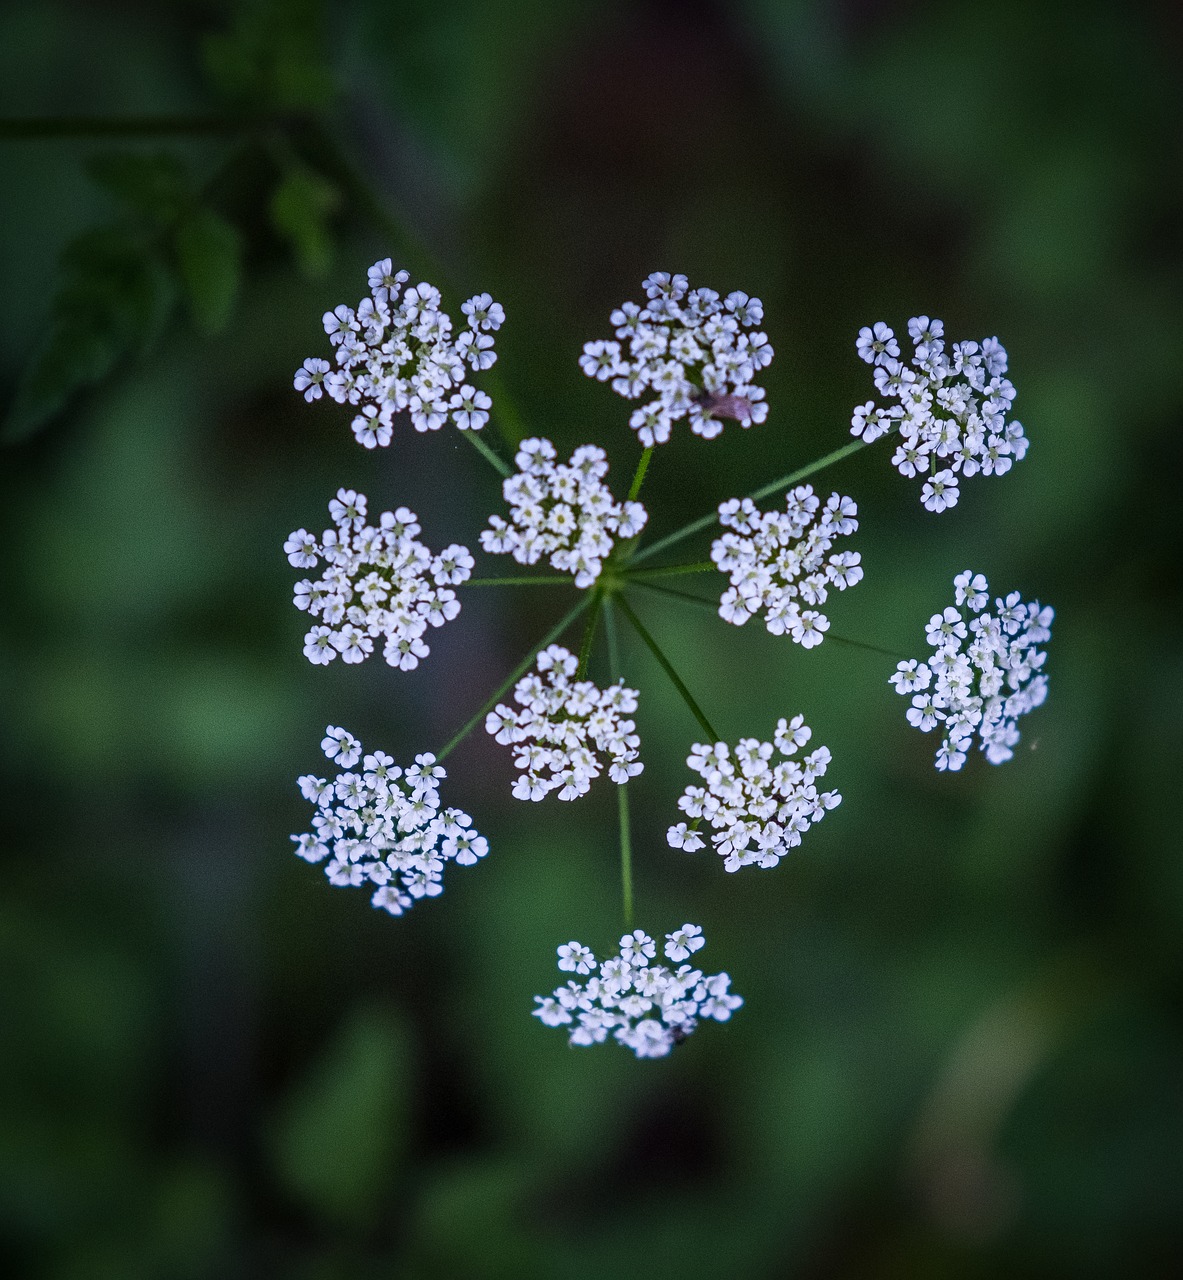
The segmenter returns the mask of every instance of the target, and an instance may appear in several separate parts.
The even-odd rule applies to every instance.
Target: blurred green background
[[[0,117],[231,118],[227,131],[0,138],[0,403],[7,417],[2,485],[0,1035],[0,1223],[6,1275],[40,1277],[777,1277],[830,1278],[1175,1276],[1183,1243],[1183,848],[1170,794],[1183,763],[1179,500],[1183,287],[1179,9],[1105,0],[929,4],[908,0],[597,4],[585,0],[231,5],[207,0],[0,3]],[[290,381],[304,356],[327,353],[320,312],[362,296],[367,264],[388,253],[421,271],[418,245],[446,265],[452,303],[485,288],[506,306],[498,369],[530,432],[609,447],[619,488],[638,453],[620,400],[578,372],[577,353],[652,268],[761,295],[773,344],[768,424],[709,445],[682,431],[657,456],[644,492],[658,533],[839,445],[871,382],[852,345],[860,324],[941,315],[952,338],[1002,337],[1032,450],[1010,476],[969,482],[955,511],[930,517],[879,445],[821,477],[859,500],[867,581],[828,610],[836,632],[910,652],[964,566],[1057,607],[1049,703],[1026,721],[1016,760],[941,777],[885,681],[892,661],[829,641],[813,653],[646,593],[634,601],[725,736],[769,735],[776,716],[800,711],[835,755],[831,778],[846,800],[777,871],[736,874],[663,845],[696,727],[643,648],[626,649],[648,768],[633,787],[639,923],[653,932],[702,921],[708,967],[730,971],[747,1007],[655,1064],[613,1048],[576,1052],[529,1016],[533,995],[555,985],[554,946],[573,937],[605,950],[621,931],[613,796],[603,784],[577,808],[509,802],[510,759],[479,733],[450,758],[446,800],[472,812],[493,853],[403,920],[391,920],[294,858],[287,835],[308,821],[293,778],[316,767],[324,724],[341,723],[400,758],[442,744],[567,605],[561,592],[471,593],[418,672],[307,665],[281,544],[289,529],[317,524],[338,484],[420,512],[432,545],[475,539],[500,498],[495,475],[450,431],[425,439],[401,424],[390,450],[363,453],[337,405],[305,406]]]

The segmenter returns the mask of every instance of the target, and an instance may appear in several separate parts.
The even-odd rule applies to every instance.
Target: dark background
[[[1183,1240],[1180,976],[1183,870],[1176,809],[1182,753],[1178,495],[1182,323],[1179,10],[1105,0],[952,4],[746,0],[740,3],[175,4],[0,3],[0,116],[215,117],[252,122],[218,133],[0,138],[0,394],[9,445],[0,457],[0,738],[3,864],[0,915],[0,1220],[10,1275],[45,1277],[824,1277],[1173,1276]],[[859,500],[867,581],[828,609],[836,632],[912,653],[961,568],[1057,606],[1049,703],[1027,720],[1016,760],[941,777],[886,682],[891,660],[830,641],[813,652],[640,592],[635,602],[725,737],[769,736],[776,716],[801,711],[836,758],[830,776],[846,800],[779,870],[725,876],[716,857],[669,851],[663,839],[697,728],[645,650],[626,648],[648,767],[633,789],[639,922],[652,933],[702,921],[708,967],[728,969],[748,1004],[729,1026],[708,1025],[667,1060],[641,1064],[616,1047],[576,1052],[529,1016],[533,995],[555,985],[554,945],[578,937],[603,953],[620,932],[614,798],[603,784],[576,808],[510,803],[511,761],[479,733],[449,758],[445,800],[470,810],[493,849],[479,868],[450,872],[444,897],[394,921],[292,857],[288,836],[308,821],[293,778],[316,766],[323,725],[340,722],[399,758],[440,746],[568,604],[565,592],[471,593],[420,671],[308,666],[281,541],[293,527],[316,527],[339,484],[365,489],[375,510],[407,502],[425,518],[429,544],[470,543],[500,500],[495,475],[449,430],[367,455],[351,441],[346,410],[296,396],[290,375],[306,355],[327,353],[320,312],[363,295],[367,264],[388,253],[424,272],[417,240],[446,268],[451,305],[484,288],[506,306],[498,369],[528,431],[609,448],[618,490],[638,454],[622,401],[578,372],[577,353],[655,267],[762,296],[772,343],[768,424],[707,445],[681,428],[656,457],[644,495],[657,533],[838,446],[871,382],[852,345],[860,324],[941,315],[952,338],[1003,338],[1032,452],[1008,477],[968,481],[955,511],[930,517],[879,445],[820,478]]]

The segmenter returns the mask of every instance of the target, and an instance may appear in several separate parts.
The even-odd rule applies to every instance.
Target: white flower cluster
[[[815,607],[826,602],[829,586],[842,590],[859,582],[864,576],[859,552],[829,553],[836,538],[858,530],[857,507],[853,500],[834,492],[823,506],[811,485],[802,485],[787,494],[785,512],[761,512],[750,499],[732,499],[719,506],[720,524],[735,531],[714,541],[710,558],[730,578],[731,586],[720,598],[719,616],[738,627],[763,610],[767,630],[775,635],[789,634],[792,640],[806,648],[820,644],[829,625],[828,618]]]
[[[717,291],[705,288],[690,290],[686,275],[655,271],[643,282],[648,301],[644,306],[628,301],[610,315],[618,341],[586,342],[579,364],[588,376],[611,383],[614,390],[631,401],[649,393],[657,397],[632,413],[630,424],[646,447],[669,441],[672,422],[688,417],[692,432],[708,439],[720,434],[724,417],[736,420],[745,428],[768,417],[764,390],[753,383],[758,371],[770,364],[774,353],[766,334],[754,330],[764,315],[761,301],[737,290],[721,300]]]
[[[452,860],[463,866],[472,865],[488,853],[487,840],[472,829],[470,816],[457,809],[440,810],[439,780],[447,775],[432,754],[417,755],[414,765],[401,770],[390,756],[380,752],[364,755],[361,743],[343,728],[329,726],[321,745],[325,755],[342,769],[332,781],[309,774],[297,779],[302,795],[317,806],[311,833],[292,836],[298,855],[312,864],[330,858],[325,870],[333,886],[375,885],[371,903],[398,917],[418,899],[440,895],[444,863]]]
[[[439,626],[457,616],[462,606],[451,588],[469,579],[474,561],[466,547],[454,543],[435,556],[416,537],[420,530],[416,515],[405,507],[381,514],[377,527],[365,524],[367,498],[362,494],[342,488],[328,506],[336,527],[325,531],[319,541],[303,528],[292,533],[283,546],[290,563],[296,568],[314,568],[322,557],[328,567],[317,581],[301,580],[294,588],[294,604],[322,622],[305,635],[304,654],[312,663],[325,666],[339,654],[346,663],[359,663],[373,652],[375,638],[385,636],[384,658],[388,664],[403,670],[413,670],[430,651],[423,638],[429,626]]]
[[[651,963],[656,957],[656,942],[639,929],[620,938],[621,952],[598,965],[592,950],[575,941],[558,947],[558,969],[582,975],[596,974],[583,983],[572,980],[546,997],[535,997],[534,1015],[549,1027],[570,1026],[569,1043],[581,1047],[605,1042],[609,1035],[640,1058],[662,1058],[694,1031],[701,1018],[725,1022],[743,1003],[743,998],[730,992],[729,974],[708,975],[683,962],[706,944],[700,927],[690,923],[665,936],[664,956],[679,967]]]
[[[688,786],[677,804],[695,822],[689,827],[684,821],[668,829],[667,843],[691,853],[704,847],[705,841],[697,829],[704,818],[714,830],[711,840],[729,873],[749,864],[771,869],[793,848],[799,846],[805,832],[842,801],[837,791],[819,793],[814,782],[825,774],[832,756],[827,747],[818,747],[799,762],[791,758],[811,739],[812,732],[798,715],[790,721],[779,719],[774,737],[775,747],[783,759],[772,761],[774,745],[752,738],[739,740],[733,755],[725,743],[695,744],[686,764],[705,779],[706,786]]]
[[[616,502],[603,479],[609,469],[604,450],[592,445],[578,447],[567,464],[556,464],[556,449],[546,438],[524,439],[515,458],[519,471],[503,483],[503,495],[512,508],[512,524],[496,515],[490,517],[490,528],[481,533],[481,544],[485,551],[496,554],[510,553],[519,564],[531,565],[547,554],[552,568],[574,574],[577,588],[589,587],[598,579],[604,560],[612,550],[616,538],[634,538],[647,523],[647,511],[638,501]]]
[[[912,695],[907,720],[925,733],[941,725],[943,738],[936,754],[936,769],[957,771],[963,766],[976,731],[987,760],[996,765],[1011,759],[1019,739],[1018,718],[1045,702],[1048,689],[1047,676],[1041,672],[1047,655],[1038,646],[1050,640],[1054,610],[1036,602],[1023,603],[1017,591],[995,601],[995,613],[988,612],[988,583],[983,575],[966,570],[954,579],[956,605],[932,616],[925,632],[933,653],[927,662],[901,661],[890,681],[900,695]]]
[[[1025,456],[1029,443],[1018,421],[1006,422],[1016,390],[1006,377],[1007,354],[997,338],[957,343],[946,352],[943,321],[921,316],[910,319],[907,326],[915,349],[910,367],[901,362],[899,345],[892,330],[883,322],[861,329],[856,345],[860,357],[873,366],[876,389],[899,402],[883,409],[870,400],[853,411],[851,432],[869,443],[897,428],[901,438],[891,462],[905,477],[924,476],[920,500],[929,511],[940,512],[958,503],[960,477],[1003,474]]]
[[[485,729],[500,743],[515,746],[514,765],[523,771],[511,790],[516,799],[538,801],[557,787],[560,800],[572,800],[585,794],[603,767],[597,752],[608,758],[610,778],[621,785],[643,771],[634,720],[622,718],[637,708],[637,691],[618,683],[602,690],[589,680],[572,680],[579,666],[576,657],[560,645],[551,645],[537,657],[538,674],[530,673],[517,683],[513,696],[522,709],[518,711],[501,704],[487,716]]]
[[[504,309],[485,292],[469,299],[462,305],[468,328],[454,336],[452,318],[440,308],[440,290],[425,282],[403,290],[410,275],[404,269],[394,273],[390,259],[384,259],[369,268],[370,296],[361,301],[356,311],[342,304],[323,316],[324,327],[335,349],[337,369],[321,358],[307,359],[295,375],[294,386],[309,401],[320,398],[323,389],[334,401],[362,407],[352,424],[355,436],[367,449],[390,444],[394,414],[407,410],[418,432],[440,429],[449,418],[461,430],[480,430],[489,418],[490,396],[466,383],[466,365],[475,371],[488,369],[496,361],[493,334],[504,321]]]

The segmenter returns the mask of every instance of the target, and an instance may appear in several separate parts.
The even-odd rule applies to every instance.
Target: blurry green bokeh
[[[818,1277],[1171,1276],[1183,1244],[1182,846],[1170,796],[1183,764],[1179,509],[1183,310],[1180,23],[1173,7],[1082,4],[590,3],[96,4],[0,4],[0,118],[316,112],[396,220],[392,245],[343,180],[275,138],[0,139],[0,408],[24,437],[0,454],[5,561],[0,637],[3,880],[0,895],[0,1226],[8,1274],[74,1280],[96,1277]],[[578,1053],[529,1016],[533,995],[555,985],[554,946],[576,937],[603,951],[621,931],[614,797],[600,787],[572,811],[509,801],[510,760],[477,733],[449,759],[448,800],[472,812],[492,855],[403,920],[387,919],[292,857],[288,833],[307,823],[293,778],[315,767],[324,724],[340,722],[401,760],[442,744],[568,604],[566,594],[472,592],[420,671],[309,666],[282,538],[317,521],[339,484],[420,512],[435,542],[470,544],[500,500],[496,477],[452,432],[427,439],[400,425],[391,450],[358,450],[343,409],[294,394],[291,371],[325,347],[320,313],[361,295],[369,262],[420,242],[444,264],[460,297],[487,288],[507,309],[497,369],[531,433],[608,447],[618,487],[638,453],[618,398],[578,372],[577,352],[653,268],[762,296],[773,345],[767,425],[708,444],[684,433],[658,452],[644,490],[655,535],[840,445],[870,382],[852,347],[860,324],[938,314],[954,337],[1002,337],[1032,452],[1009,476],[967,484],[957,509],[934,519],[874,448],[821,478],[858,498],[866,581],[829,610],[835,632],[910,653],[963,567],[1056,606],[1049,703],[1027,721],[1016,760],[939,776],[886,682],[891,660],[831,641],[807,653],[752,626],[736,631],[694,606],[636,591],[635,606],[725,737],[768,736],[778,716],[800,712],[831,751],[842,804],[776,872],[735,875],[664,846],[696,726],[645,648],[625,644],[647,768],[632,786],[639,923],[653,933],[698,920],[747,1005],[659,1063],[609,1048]],[[26,376],[64,323],[58,289],[88,324],[119,271],[103,340],[35,386]],[[120,256],[134,230],[173,272],[146,276]],[[102,227],[111,258],[60,259],[71,242]]]

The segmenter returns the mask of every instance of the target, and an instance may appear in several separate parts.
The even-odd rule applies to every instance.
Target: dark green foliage
[[[240,234],[234,226],[211,209],[196,209],[181,221],[175,233],[175,249],[180,276],[194,323],[202,331],[213,334],[224,330],[232,312],[241,282],[242,243]]]
[[[89,160],[86,166],[89,176],[131,212],[160,227],[171,227],[181,218],[193,199],[192,185],[185,166],[177,156],[167,152],[151,154],[115,151],[100,153]]]
[[[0,643],[0,1257],[20,1280],[583,1278],[1081,1280],[1173,1277],[1183,1245],[1183,869],[1174,796],[1183,761],[1179,388],[1183,383],[1183,178],[1172,142],[1183,107],[1173,16],[1105,0],[960,5],[460,3],[108,5],[0,2],[0,116],[219,116],[234,128],[156,139],[0,140],[0,398],[13,444],[0,455],[0,527],[5,538]],[[561,590],[471,593],[419,672],[305,663],[282,538],[317,521],[340,483],[419,511],[430,542],[475,542],[500,493],[498,476],[451,431],[420,436],[399,422],[391,449],[365,452],[349,436],[349,410],[291,391],[302,358],[329,354],[320,314],[363,293],[365,266],[385,255],[438,282],[432,253],[447,265],[449,303],[486,288],[507,308],[495,372],[519,409],[513,432],[607,447],[618,496],[637,457],[620,400],[577,371],[577,352],[651,268],[762,295],[772,343],[768,424],[706,443],[681,435],[656,453],[643,490],[653,538],[840,445],[871,381],[852,348],[859,324],[929,312],[958,336],[1003,338],[1032,452],[1007,478],[969,482],[955,511],[929,518],[875,446],[817,478],[858,499],[866,580],[829,609],[835,633],[908,652],[963,567],[1056,605],[1048,704],[1026,720],[1017,759],[941,778],[886,682],[890,659],[829,640],[810,654],[677,599],[638,591],[631,602],[720,734],[768,736],[777,716],[800,711],[829,748],[843,803],[777,871],[734,875],[662,843],[698,726],[645,647],[620,628],[647,769],[630,788],[639,923],[656,931],[694,919],[748,1004],[727,1027],[706,1026],[664,1063],[572,1049],[529,1016],[532,995],[555,985],[554,948],[571,937],[607,949],[621,933],[614,797],[601,787],[576,805],[511,803],[512,763],[478,733],[448,758],[447,792],[491,839],[489,858],[395,921],[293,857],[288,836],[309,820],[292,780],[317,766],[324,725],[341,723],[401,760],[442,745],[572,602]]]
[[[74,393],[105,378],[126,354],[145,354],[163,330],[175,298],[169,270],[151,242],[133,228],[111,227],[82,234],[69,245],[62,257],[63,284],[55,300],[46,335],[22,379],[4,425],[3,439],[10,444],[24,439],[56,415]]]
[[[255,0],[238,6],[229,32],[206,35],[202,43],[203,63],[213,89],[236,108],[265,112],[294,112],[320,109],[330,104],[335,92],[333,75],[324,58],[328,22],[321,0]]]
[[[270,202],[270,216],[276,230],[290,245],[297,263],[304,274],[312,279],[321,279],[327,274],[332,262],[332,243],[328,224],[329,216],[338,206],[339,198],[333,186],[313,171],[303,166],[294,166],[288,170],[275,189]]]
[[[405,1144],[405,1101],[410,1085],[405,1037],[388,1012],[376,1007],[357,1007],[350,1011],[327,1052],[291,1087],[272,1126],[271,1155],[278,1179],[291,1194],[330,1223],[365,1227],[391,1190],[395,1158]]]

